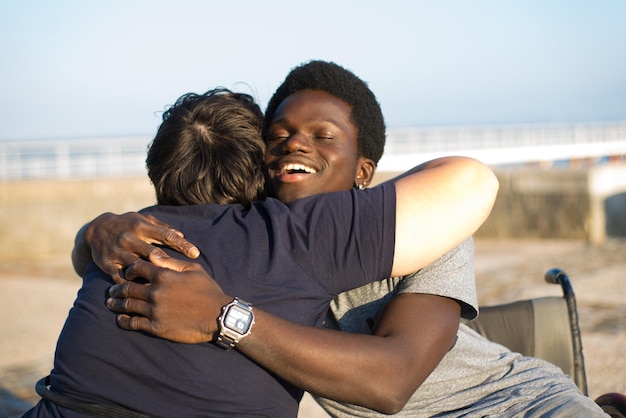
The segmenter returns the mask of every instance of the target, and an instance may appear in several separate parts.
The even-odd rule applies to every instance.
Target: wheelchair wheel
[[[599,396],[595,401],[602,409],[606,413],[611,417],[616,418],[626,418],[626,396],[616,393],[609,393]]]

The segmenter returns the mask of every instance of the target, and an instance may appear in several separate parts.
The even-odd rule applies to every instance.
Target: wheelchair
[[[517,301],[511,303],[480,307],[480,314],[478,318],[467,325],[490,340],[503,345],[513,351],[529,356],[544,359],[558,366],[573,379],[582,392],[588,396],[588,392],[581,335],[575,296],[570,279],[564,271],[556,267],[546,272],[545,279],[548,283],[561,285],[563,296],[549,296]],[[610,417],[626,417],[626,396],[618,393],[608,393],[598,397],[595,401]]]

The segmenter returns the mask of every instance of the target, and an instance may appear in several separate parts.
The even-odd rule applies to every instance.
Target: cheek
[[[331,175],[331,179],[329,179],[329,183],[333,185],[333,189],[337,191],[342,190],[348,190],[354,186],[355,178],[355,171],[356,169],[353,163],[349,161],[344,161],[336,163],[332,171]]]
[[[272,155],[273,149],[271,146],[271,145],[266,144],[266,149],[264,157],[264,161],[267,165],[273,158]]]
[[[334,176],[343,181],[353,183],[356,175],[359,160],[357,156],[352,153],[342,153],[344,154],[335,155],[331,163],[333,168],[333,172]]]

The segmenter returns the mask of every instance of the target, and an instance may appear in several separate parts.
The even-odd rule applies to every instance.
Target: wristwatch
[[[219,326],[219,335],[216,342],[218,346],[227,350],[231,349],[245,337],[250,334],[252,326],[254,323],[254,315],[251,304],[235,297],[233,301],[223,307],[222,312],[218,320]]]

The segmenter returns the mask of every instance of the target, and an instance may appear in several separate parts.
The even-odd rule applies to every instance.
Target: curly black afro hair
[[[314,60],[303,64],[291,70],[284,81],[278,88],[270,99],[265,113],[264,136],[274,117],[276,111],[279,106],[288,96],[302,90],[317,90],[326,92],[348,103],[352,108],[351,120],[358,130],[358,151],[360,155],[371,159],[377,164],[383,154],[385,142],[385,124],[380,105],[375,96],[366,83],[350,71],[332,62]]]

